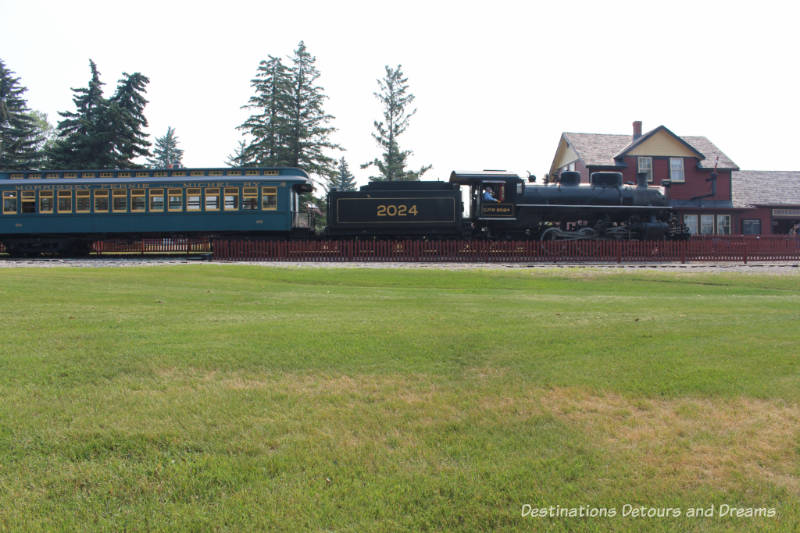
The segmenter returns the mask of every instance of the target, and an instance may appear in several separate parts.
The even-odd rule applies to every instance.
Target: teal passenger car
[[[247,235],[285,237],[309,232],[309,220],[301,213],[299,194],[314,189],[309,176],[302,170],[295,168],[260,168],[188,169],[143,170],[0,171],[0,194],[2,198],[0,217],[0,241],[13,256],[45,251],[76,253],[86,251],[93,240],[108,238]]]

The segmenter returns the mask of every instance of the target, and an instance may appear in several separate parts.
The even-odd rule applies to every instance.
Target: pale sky
[[[544,175],[549,169],[562,131],[630,134],[633,120],[642,120],[644,132],[663,124],[678,135],[705,135],[744,170],[800,170],[797,159],[798,89],[798,2],[636,1],[406,1],[399,2],[361,1],[245,2],[234,0],[214,3],[140,0],[136,2],[0,0],[0,56],[27,88],[28,106],[47,113],[52,123],[59,121],[58,111],[74,111],[71,88],[88,85],[90,57],[96,62],[109,97],[122,73],[139,71],[150,78],[145,112],[152,141],[173,126],[185,151],[184,164],[190,167],[222,167],[242,136],[236,129],[249,114],[241,108],[253,93],[250,84],[260,61],[269,55],[288,56],[303,39],[321,74],[319,82],[328,97],[326,111],[335,116],[333,140],[345,148],[344,156],[362,184],[371,172],[358,167],[381,153],[371,134],[382,109],[373,94],[386,65],[402,64],[418,109],[408,131],[399,139],[401,148],[414,150],[410,166],[434,165],[423,179],[447,179],[451,170],[503,169]]]

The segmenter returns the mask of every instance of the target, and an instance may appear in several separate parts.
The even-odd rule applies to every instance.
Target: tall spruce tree
[[[39,149],[44,142],[44,138],[33,112],[28,108],[27,103],[23,96],[28,89],[20,85],[19,78],[15,77],[13,72],[7,69],[4,62],[0,59],[0,168],[12,170],[29,169],[36,168],[40,163],[40,155]]]
[[[350,172],[349,167],[344,156],[339,161],[337,172],[330,182],[330,190],[335,189],[341,191],[354,191],[356,188],[356,183],[354,175]]]
[[[151,144],[143,130],[148,124],[143,112],[144,108],[148,102],[144,97],[149,78],[137,72],[132,74],[124,73],[118,84],[115,92],[108,102],[109,124],[114,152],[114,165],[119,168],[131,168],[139,166],[133,162],[138,157],[146,157],[150,155],[149,148]]]
[[[287,138],[289,127],[289,94],[290,78],[288,70],[280,58],[270,55],[268,60],[261,60],[255,78],[250,81],[255,93],[243,108],[256,110],[238,129],[251,136],[252,140],[236,157],[237,166],[290,166],[290,159]]]
[[[164,136],[156,138],[153,153],[153,157],[148,159],[149,165],[153,168],[179,168],[183,166],[182,162],[182,158],[184,151],[178,147],[178,139],[175,133],[175,129],[168,126],[167,132]]]
[[[127,168],[137,166],[133,161],[136,157],[149,156],[149,144],[142,129],[148,125],[142,111],[148,101],[143,97],[149,79],[139,73],[130,74],[124,73],[113,96],[109,100],[103,97],[102,83],[95,63],[90,60],[91,78],[87,88],[73,88],[76,111],[59,113],[65,118],[59,122],[57,129],[58,137],[49,153],[50,165],[54,168]]]
[[[361,168],[376,167],[380,174],[369,178],[374,181],[419,180],[420,176],[430,169],[430,165],[421,167],[419,171],[410,171],[405,169],[408,156],[412,154],[412,150],[400,150],[398,143],[398,137],[407,130],[411,117],[416,113],[416,109],[410,110],[406,108],[413,103],[415,96],[409,92],[408,80],[403,74],[401,64],[393,69],[387,65],[384,78],[377,80],[381,91],[374,94],[383,105],[383,113],[384,121],[375,121],[374,126],[376,130],[372,135],[383,150],[381,158],[376,158],[372,161],[361,165]]]
[[[114,162],[110,136],[106,122],[108,118],[107,103],[103,96],[102,85],[96,64],[90,59],[91,80],[86,88],[73,88],[73,102],[77,111],[59,113],[63,118],[57,126],[57,138],[49,154],[49,165],[53,168],[88,168],[113,168]]]
[[[321,86],[316,84],[320,74],[315,65],[316,59],[309,54],[302,40],[291,57],[288,67],[280,58],[272,56],[260,63],[256,77],[250,81],[255,93],[244,107],[255,112],[238,128],[249,138],[245,150],[230,157],[229,162],[242,163],[246,166],[292,166],[302,168],[326,185],[336,173],[336,161],[325,152],[342,149],[330,141],[330,136],[336,129],[328,125],[335,117],[325,113],[323,107],[326,97]]]
[[[291,58],[292,64],[290,71],[291,81],[288,97],[290,106],[289,125],[287,139],[289,151],[289,165],[299,167],[322,179],[325,185],[336,173],[335,159],[325,154],[325,150],[340,150],[341,148],[329,140],[330,135],[337,130],[328,125],[335,117],[324,112],[323,105],[327,98],[320,86],[316,84],[320,74],[315,65],[316,58],[308,53],[303,41],[300,41]]]

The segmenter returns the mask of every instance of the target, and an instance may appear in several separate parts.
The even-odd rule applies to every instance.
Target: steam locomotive
[[[454,172],[450,175],[450,182],[373,182],[354,192],[331,191],[328,196],[328,213],[326,235],[340,237],[368,236],[447,237],[502,239],[630,239],[649,240],[688,238],[688,230],[680,223],[669,205],[664,187],[649,187],[643,175],[637,185],[623,184],[621,172],[594,172],[588,184],[581,184],[578,172],[562,172],[557,183],[537,185],[532,177],[527,183],[516,174],[500,171]],[[491,197],[485,197],[485,192],[491,190]]]
[[[330,191],[328,195],[327,225],[321,233],[314,233],[309,218],[313,214],[302,208],[301,193],[312,191],[312,182],[304,171],[294,168],[194,169],[48,171],[0,172],[0,241],[13,256],[46,253],[81,255],[87,253],[93,241],[110,238],[249,236],[253,238],[306,239],[333,238],[447,238],[524,239],[670,239],[688,237],[686,229],[676,222],[663,187],[650,187],[644,179],[636,185],[623,184],[620,172],[597,172],[583,185],[577,172],[562,172],[557,183],[539,184],[504,171],[452,172],[449,181],[373,182],[355,191]]]

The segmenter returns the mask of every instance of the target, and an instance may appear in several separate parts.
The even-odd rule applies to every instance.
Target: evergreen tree
[[[247,144],[244,140],[240,140],[233,154],[229,155],[227,159],[226,164],[231,167],[244,167],[248,166]]]
[[[147,102],[143,95],[149,79],[138,73],[130,74],[124,73],[118,84],[115,94],[109,99],[104,98],[99,73],[94,62],[90,60],[92,76],[87,88],[73,88],[76,112],[60,112],[64,118],[57,126],[58,137],[49,153],[50,163],[53,168],[127,168],[138,166],[132,161],[137,157],[148,156],[150,144],[142,130],[148,123],[142,112]]]
[[[183,166],[182,162],[182,158],[184,151],[178,147],[178,139],[175,134],[175,129],[168,126],[166,134],[162,137],[156,138],[153,157],[148,159],[148,162],[152,168],[179,168]]]
[[[369,177],[374,181],[417,180],[432,166],[423,166],[417,172],[405,170],[407,159],[413,152],[409,150],[400,150],[397,138],[408,129],[410,118],[416,113],[416,108],[407,112],[407,107],[413,103],[414,95],[409,92],[408,80],[403,76],[401,64],[394,69],[386,65],[384,78],[377,80],[381,91],[373,94],[382,102],[384,109],[384,121],[375,121],[374,126],[378,133],[371,134],[383,150],[382,156],[360,166],[362,168],[374,166],[379,170],[380,175]]]
[[[123,78],[119,80],[117,88],[115,93],[108,102],[108,111],[109,115],[108,124],[111,131],[111,138],[114,149],[114,166],[118,168],[132,168],[138,166],[132,161],[138,157],[146,157],[150,155],[149,148],[151,144],[142,130],[149,125],[143,113],[144,108],[148,102],[144,97],[149,79],[138,72],[133,74],[123,73]]]
[[[289,166],[301,167],[310,174],[319,176],[325,185],[336,173],[335,160],[325,154],[325,150],[338,150],[342,148],[330,141],[329,137],[336,129],[326,125],[335,118],[323,111],[323,104],[326,98],[322,88],[316,84],[320,74],[315,65],[316,58],[308,53],[303,41],[300,41],[291,58],[292,64],[290,71],[291,81],[288,94],[290,107],[289,124],[287,136],[287,143],[289,150]]]
[[[315,66],[316,59],[310,55],[302,40],[290,58],[291,66],[286,66],[281,59],[270,55],[268,60],[261,61],[256,77],[250,82],[255,91],[245,108],[256,110],[239,128],[250,139],[245,148],[234,154],[229,160],[243,166],[289,166],[302,168],[326,185],[336,172],[334,159],[325,154],[327,150],[341,149],[328,139],[336,129],[327,125],[334,117],[325,113],[323,107],[325,96],[322,88],[316,84],[320,75]]]
[[[237,166],[289,166],[289,149],[286,141],[289,127],[289,89],[291,81],[288,71],[280,59],[270,55],[268,60],[260,61],[256,77],[250,82],[256,93],[243,108],[258,110],[256,114],[250,116],[239,128],[254,139],[236,156]]]
[[[339,160],[338,171],[330,183],[330,189],[335,189],[341,191],[354,191],[356,188],[356,183],[354,175],[350,172],[349,167],[344,157]]]
[[[13,72],[7,69],[4,62],[0,59],[0,168],[12,170],[29,169],[34,168],[40,164],[40,154],[38,150],[44,142],[43,136],[37,125],[35,117],[29,109],[23,95],[27,89],[19,84],[19,78],[15,77]]]
[[[91,78],[87,88],[72,88],[76,112],[59,112],[63,119],[57,126],[57,138],[49,155],[49,164],[54,168],[84,168],[88,169],[101,168],[113,168],[113,151],[106,121],[108,118],[107,103],[102,94],[102,83],[95,63],[90,59]]]

